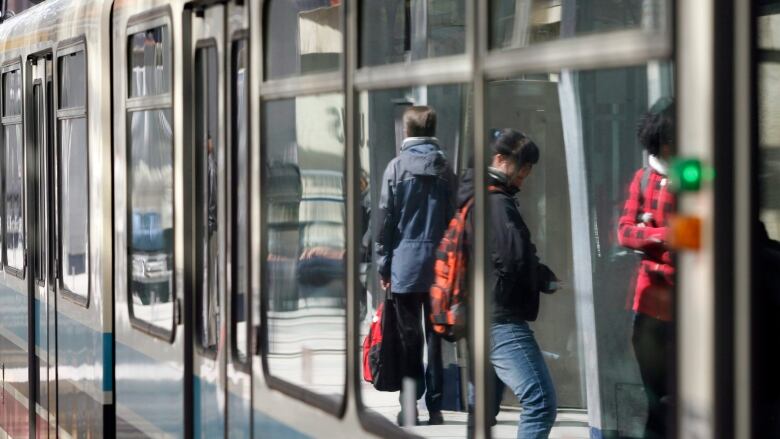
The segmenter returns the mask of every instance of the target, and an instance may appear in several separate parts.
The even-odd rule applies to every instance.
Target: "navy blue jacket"
[[[378,207],[377,227],[375,240],[378,272],[382,278],[391,280],[392,293],[428,292],[434,277],[433,269],[436,249],[446,229],[454,211],[454,190],[457,182],[436,139],[427,137],[405,138],[399,156],[390,161],[384,173]]]

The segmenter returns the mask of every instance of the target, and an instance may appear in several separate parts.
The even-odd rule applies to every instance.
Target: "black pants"
[[[425,394],[426,405],[430,413],[440,411],[442,394],[443,380],[441,345],[441,338],[433,331],[430,319],[430,308],[429,293],[409,293],[393,294],[401,345],[401,361],[402,377],[412,377],[417,383],[416,399],[420,399]],[[424,339],[427,343],[428,351],[428,361],[427,368],[423,372],[423,357]],[[423,337],[423,330],[420,322],[425,317],[425,339]]]
[[[671,334],[671,323],[662,321],[643,314],[636,314],[634,319],[632,342],[639,367],[648,403],[648,415],[644,439],[662,439],[666,437],[667,429],[667,419],[671,402],[668,381],[674,344],[670,338]]]

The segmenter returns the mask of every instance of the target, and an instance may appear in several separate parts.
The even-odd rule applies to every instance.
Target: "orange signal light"
[[[674,215],[670,220],[670,235],[669,240],[671,247],[677,250],[699,250],[701,247],[701,218],[694,216],[690,216]]]

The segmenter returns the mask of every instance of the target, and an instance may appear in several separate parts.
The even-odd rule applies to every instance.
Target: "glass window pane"
[[[562,427],[553,427],[554,417],[581,422],[582,427],[567,429],[575,437],[589,437],[587,410],[602,412],[603,429],[617,430],[620,437],[665,437],[672,349],[671,325],[674,270],[666,235],[669,217],[674,211],[674,196],[668,186],[667,165],[673,151],[674,116],[672,70],[669,64],[655,63],[639,67],[520,76],[488,83],[487,139],[489,146],[488,243],[486,288],[492,300],[490,364],[496,375],[498,425],[492,428],[496,437],[527,432],[510,408],[534,409],[551,421],[542,427],[552,429],[551,437],[562,434]],[[528,369],[536,371],[537,388],[524,387]],[[588,398],[593,378],[599,380],[599,399]]]
[[[196,143],[196,150],[199,166],[198,182],[199,192],[199,218],[201,242],[199,248],[201,265],[199,272],[199,295],[196,301],[198,329],[198,339],[201,347],[205,349],[216,350],[218,344],[220,324],[219,263],[219,250],[218,233],[220,228],[218,220],[219,190],[219,181],[220,171],[218,165],[220,149],[218,131],[218,63],[216,47],[198,49],[195,61],[196,83],[196,106],[195,117],[199,119],[195,125]]]
[[[168,26],[161,26],[131,35],[128,41],[128,63],[129,73],[128,80],[130,97],[158,95],[171,92],[171,44]]]
[[[340,93],[265,102],[263,106],[263,131],[265,174],[264,189],[267,226],[263,240],[267,246],[266,274],[264,299],[267,303],[267,357],[269,372],[274,376],[339,402],[344,392],[345,357],[345,244],[344,163],[345,152],[343,124],[344,97]]]
[[[340,67],[342,47],[341,0],[273,0],[267,3],[265,21],[267,28],[265,35],[265,70],[266,79],[272,79],[303,75],[316,72],[337,71]]]
[[[398,356],[403,368],[404,381],[415,393],[397,392],[380,392],[364,380],[361,384],[362,401],[366,409],[387,418],[391,423],[404,422],[402,411],[414,422],[414,406],[420,423],[436,422],[440,411],[443,429],[422,428],[413,430],[414,434],[429,437],[439,436],[446,430],[446,437],[467,437],[469,383],[468,344],[465,339],[451,342],[433,334],[429,319],[431,314],[429,292],[434,282],[434,266],[438,248],[450,221],[461,200],[456,192],[457,172],[466,168],[471,154],[473,95],[469,85],[454,84],[437,86],[420,85],[415,87],[364,92],[360,96],[361,215],[362,219],[360,267],[360,338],[365,341],[379,306],[384,309],[386,292],[381,280],[389,280],[397,317],[404,327]],[[406,128],[405,118],[413,123],[413,129]],[[462,286],[471,274],[465,271]],[[361,346],[358,356],[365,355]]]
[[[58,72],[59,76],[59,109],[69,108],[86,107],[86,59],[84,50],[63,56],[59,58],[59,68]]]
[[[249,162],[248,149],[248,85],[248,53],[246,40],[233,43],[232,64],[232,82],[233,121],[231,137],[232,143],[233,184],[232,185],[232,214],[235,215],[232,240],[234,252],[233,267],[235,271],[232,302],[233,340],[239,361],[245,361],[248,354],[248,341],[247,314],[249,275],[248,267],[249,251],[249,242],[248,189],[249,184],[248,173]]]
[[[89,269],[88,250],[89,238],[88,225],[89,203],[87,135],[87,118],[59,120],[60,152],[60,206],[62,284],[67,290],[84,297],[88,297],[88,277]]]
[[[128,238],[130,293],[129,299],[131,315],[162,330],[170,330],[173,325],[174,310],[173,251],[174,241],[172,113],[170,109],[132,112],[128,117],[129,129],[128,172],[129,218],[131,225]]]
[[[23,190],[24,173],[23,166],[23,153],[22,124],[14,124],[3,127],[5,154],[5,180],[4,184],[5,196],[5,231],[6,265],[20,270],[24,269],[25,230],[24,221]]]
[[[21,71],[19,69],[3,74],[3,115],[8,116],[21,115],[22,111],[22,94]]]
[[[532,44],[589,34],[628,29],[662,30],[665,26],[668,4],[666,0],[625,0],[621,1],[603,0],[570,1],[565,0],[490,0],[490,48],[501,49],[526,47]]]
[[[361,4],[361,23],[360,64],[366,66],[405,62],[449,55],[461,54],[465,52],[466,0],[364,0]]]

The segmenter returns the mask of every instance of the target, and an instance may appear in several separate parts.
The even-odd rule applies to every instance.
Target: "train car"
[[[494,356],[494,268],[491,187],[496,175],[491,147],[504,127],[522,131],[540,147],[541,157],[515,199],[538,256],[554,270],[564,287],[542,298],[539,317],[527,326],[556,391],[549,437],[584,438],[759,438],[780,436],[777,366],[770,347],[777,329],[780,223],[776,193],[780,137],[776,122],[780,3],[773,0],[658,0],[607,2],[479,0],[3,0],[0,9],[0,438],[40,437],[215,438],[518,437],[518,420],[530,412],[520,389],[503,389]],[[465,196],[473,185],[473,223],[467,251],[468,336],[454,341],[426,336],[424,374],[403,381],[404,392],[380,392],[364,379],[363,343],[380,304],[393,295],[381,288],[378,247],[390,160],[406,151],[405,112],[424,105],[436,110],[436,144]],[[624,234],[624,223],[639,222],[636,240],[656,231],[664,237],[640,249]],[[670,155],[647,148],[647,121],[664,124],[660,143]],[[650,192],[667,198],[650,200],[653,218],[624,216]],[[657,173],[657,184],[647,190],[644,173]],[[439,242],[413,242],[421,252]]]

